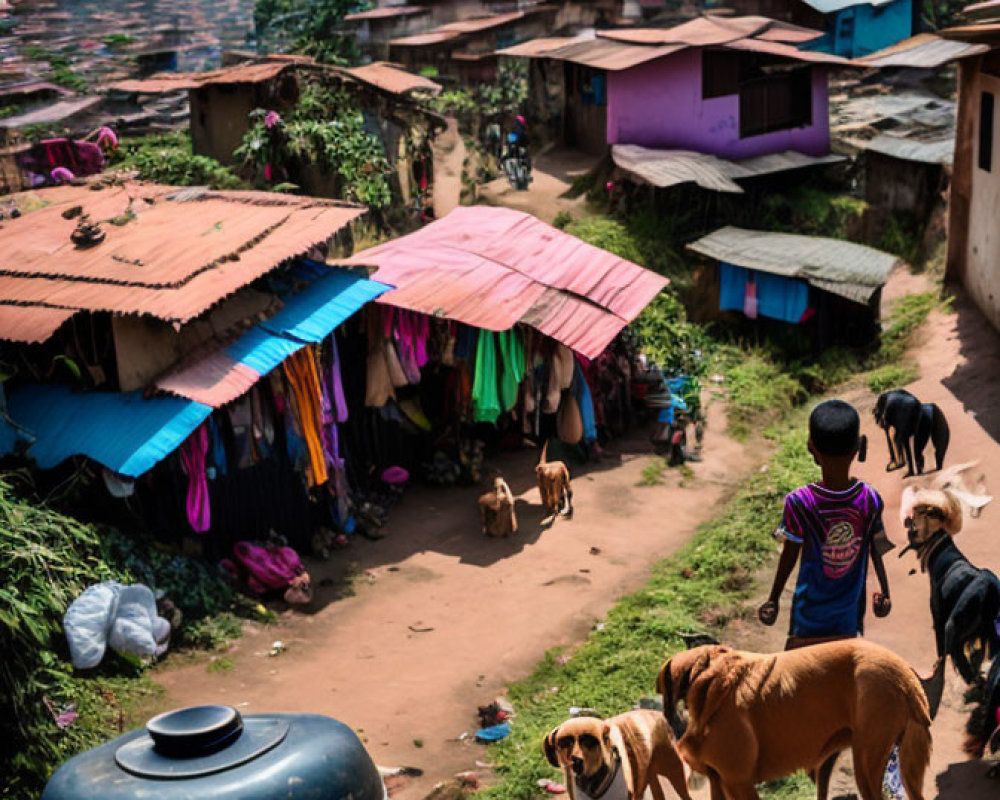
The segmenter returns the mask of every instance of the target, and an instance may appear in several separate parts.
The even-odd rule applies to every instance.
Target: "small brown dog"
[[[883,776],[893,748],[897,744],[901,778],[909,800],[922,800],[923,776],[930,760],[931,744],[929,705],[914,671],[904,660],[885,648],[858,638],[822,644],[776,654],[743,653],[724,646],[704,646],[679,653],[665,663],[658,677],[658,689],[663,695],[664,715],[674,722],[677,702],[684,700],[690,720],[676,748],[691,768],[709,777],[712,800],[758,800],[755,785],[803,770],[814,771],[818,800],[826,800],[831,774],[840,751],[851,747],[857,784],[861,800],[881,800]]]
[[[546,457],[548,441],[546,441],[542,451],[539,463],[535,468],[542,502],[545,507],[553,516],[557,514],[568,516],[573,513],[572,500],[572,493],[569,470],[563,461],[547,462]]]
[[[494,482],[494,489],[480,496],[478,502],[480,510],[482,526],[482,532],[487,535],[497,537],[507,537],[517,532],[518,528],[514,505],[514,496],[503,478],[498,476]]]
[[[579,717],[568,720],[555,728],[545,737],[543,746],[548,762],[563,770],[565,783],[570,799],[641,800],[648,786],[656,800],[666,800],[657,776],[664,775],[682,800],[690,800],[685,778],[684,766],[676,750],[665,718],[660,712],[649,710],[635,710],[604,720],[593,717]]]

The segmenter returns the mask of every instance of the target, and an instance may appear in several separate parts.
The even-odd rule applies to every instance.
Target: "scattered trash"
[[[490,728],[506,721],[511,717],[511,713],[501,707],[496,701],[488,705],[478,708],[478,716],[480,721],[480,725],[484,728]]]
[[[276,639],[273,643],[268,655],[273,657],[278,655],[286,651],[287,647],[282,641]]]
[[[595,546],[592,546],[588,552],[592,555],[598,555],[602,552],[601,549]]]
[[[600,713],[595,709],[588,707],[581,707],[573,706],[569,708],[569,715],[572,717],[601,717]]]
[[[716,373],[711,376],[710,379],[711,382],[718,384],[724,383],[725,379],[723,375]]]
[[[476,740],[482,743],[490,743],[500,741],[506,738],[510,735],[510,726],[505,722],[499,724],[482,728],[476,731],[475,736]]]
[[[72,725],[78,718],[77,708],[75,703],[71,703],[58,710],[48,697],[43,696],[42,700],[58,727],[64,730]]]
[[[536,785],[553,794],[561,794],[566,792],[566,788],[565,786],[550,779],[539,779],[536,783]]]
[[[603,631],[606,627],[606,623],[602,622],[598,622],[595,626],[595,630],[599,631]]]
[[[409,630],[415,633],[419,633],[430,632],[435,629],[432,627],[419,627],[421,624],[419,620],[417,623],[408,626]]]

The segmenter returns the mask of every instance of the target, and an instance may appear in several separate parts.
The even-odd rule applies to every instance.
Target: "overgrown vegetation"
[[[807,449],[804,425],[797,414],[775,437],[776,451],[766,471],[747,480],[717,518],[701,528],[693,540],[674,556],[653,566],[651,579],[642,590],[623,599],[575,653],[549,652],[533,675],[510,686],[509,695],[519,715],[511,736],[492,750],[498,784],[482,793],[487,800],[526,800],[537,797],[537,779],[558,777],[542,756],[540,743],[546,731],[566,718],[570,706],[590,707],[607,716],[632,708],[641,697],[655,695],[655,677],[664,660],[684,646],[679,634],[700,631],[718,634],[727,621],[743,613],[741,603],[751,595],[754,571],[763,566],[775,550],[768,523],[780,518],[784,494],[817,477],[817,469]],[[801,780],[797,778],[780,782],[771,796],[788,797]]]
[[[77,92],[85,92],[88,88],[86,81],[74,70],[71,61],[64,55],[54,52],[43,46],[29,45],[24,48],[24,56],[31,61],[44,61],[48,63],[49,69],[47,77],[51,82]]]
[[[267,621],[274,616],[261,605],[238,594],[228,580],[203,562],[158,548],[152,541],[94,527],[62,515],[41,504],[18,499],[7,483],[0,482],[0,650],[4,655],[0,668],[0,772],[5,778],[2,798],[36,798],[52,770],[73,754],[95,746],[131,727],[129,709],[136,701],[157,691],[141,664],[108,650],[100,667],[80,674],[72,668],[62,628],[62,617],[71,602],[90,585],[107,580],[145,584],[176,602],[185,620],[171,647],[194,647],[204,650],[218,649],[240,635],[241,616]]]
[[[338,183],[338,194],[343,199],[359,202],[376,209],[388,208],[392,199],[389,176],[392,171],[380,138],[366,129],[363,114],[353,107],[346,92],[316,83],[304,86],[299,103],[286,120],[274,111],[256,108],[251,114],[252,126],[233,155],[257,185],[272,188],[288,182],[299,183],[310,168],[316,168],[320,174],[332,176]]]
[[[244,187],[244,183],[231,169],[208,157],[193,154],[190,135],[187,131],[170,133],[123,140],[110,159],[109,167],[136,171],[141,179],[177,186],[205,186],[217,189],[231,189]]]
[[[355,38],[345,32],[342,23],[346,14],[368,8],[372,4],[353,0],[257,0],[254,7],[254,24],[259,46],[265,52],[293,52],[312,56],[321,61],[333,63],[345,63],[357,55]]]

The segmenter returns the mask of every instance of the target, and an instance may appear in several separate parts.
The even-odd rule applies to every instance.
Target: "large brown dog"
[[[494,489],[480,496],[478,500],[481,516],[482,532],[487,535],[497,537],[504,537],[512,535],[517,532],[518,526],[514,506],[514,496],[503,478],[498,476],[494,482]]]
[[[658,677],[658,689],[663,695],[664,715],[675,720],[677,701],[685,701],[690,720],[677,749],[691,768],[710,777],[713,800],[757,800],[755,785],[803,770],[815,771],[818,800],[825,800],[835,760],[841,751],[851,747],[857,784],[862,800],[881,800],[883,776],[893,747],[898,744],[901,776],[909,800],[921,800],[924,775],[931,752],[930,718],[926,699],[913,669],[897,655],[875,644],[858,639],[821,644],[777,654],[760,654],[736,651],[724,646],[706,646],[682,652],[666,662]]]
[[[587,798],[610,800],[641,800],[648,785],[655,800],[666,798],[657,776],[664,775],[682,800],[690,800],[685,780],[684,766],[676,750],[665,718],[660,712],[649,710],[635,710],[604,720],[592,717],[579,717],[568,720],[555,728],[544,739],[544,752],[551,765],[562,768],[570,799]]]
[[[548,441],[543,448],[536,471],[542,502],[551,515],[562,514],[568,516],[573,513],[572,500],[572,493],[569,470],[564,462],[560,461],[547,462],[546,458]]]

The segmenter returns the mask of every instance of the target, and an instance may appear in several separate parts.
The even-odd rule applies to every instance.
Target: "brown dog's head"
[[[907,530],[910,548],[920,548],[942,529],[952,536],[961,531],[963,522],[962,506],[957,497],[949,490],[923,489],[913,490],[909,488],[904,492],[902,504],[903,508],[904,524]]]
[[[731,648],[723,645],[705,645],[681,652],[665,662],[659,673],[657,680],[657,691],[662,695],[663,705],[663,713],[675,734],[685,726],[677,713],[677,703],[682,701],[686,703],[689,690],[696,679],[710,667],[712,660],[721,654],[731,652]]]
[[[543,748],[547,759],[553,766],[560,767],[578,777],[588,777],[596,774],[611,761],[610,748],[610,734],[608,726],[602,719],[591,717],[578,717],[566,721],[549,732],[544,739]]]

